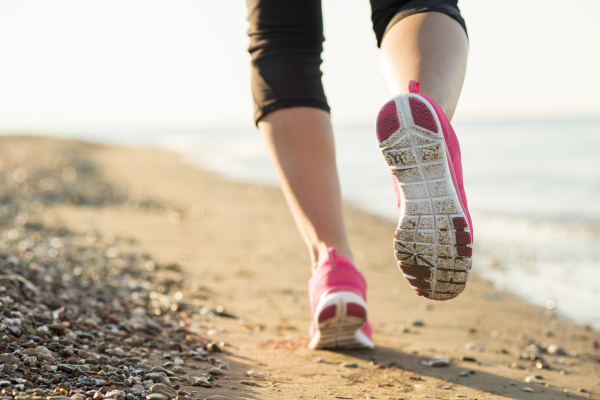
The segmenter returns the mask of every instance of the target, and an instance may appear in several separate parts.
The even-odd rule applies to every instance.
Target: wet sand
[[[306,251],[279,189],[234,182],[184,164],[179,156],[160,150],[111,147],[40,138],[1,138],[0,145],[76,154],[91,163],[101,177],[128,192],[129,202],[79,205],[61,201],[52,206],[58,222],[70,231],[84,234],[90,231],[125,239],[128,247],[143,250],[159,263],[179,263],[184,277],[184,296],[193,296],[198,305],[227,312],[236,318],[197,314],[187,316],[187,325],[209,340],[223,341],[231,369],[227,374],[230,379],[220,379],[221,388],[206,389],[194,387],[197,399],[218,393],[232,398],[299,399],[419,399],[424,398],[521,399],[600,398],[600,334],[556,317],[505,292],[496,290],[474,273],[464,293],[450,302],[432,302],[416,296],[396,267],[391,243],[395,225],[347,206],[346,212],[350,237],[358,267],[368,276],[370,319],[374,327],[375,350],[334,352],[307,350],[309,324],[307,283],[310,273]],[[436,368],[422,365],[440,354],[451,365]],[[567,354],[548,354],[549,344],[559,345]],[[525,383],[525,377],[538,375],[537,382]],[[141,207],[145,202],[164,206]],[[259,376],[247,376],[248,370],[256,371]],[[536,359],[543,365],[542,369],[536,368]],[[165,362],[153,357],[153,364]]]

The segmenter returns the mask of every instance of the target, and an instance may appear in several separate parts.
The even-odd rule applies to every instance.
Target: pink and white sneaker
[[[417,294],[435,300],[449,300],[459,295],[464,289],[471,270],[473,230],[463,183],[460,147],[454,131],[443,111],[435,101],[427,96],[418,94],[419,83],[411,80],[408,94],[398,95],[385,104],[377,116],[377,137],[385,159],[390,168],[398,197],[399,223],[394,236],[394,245],[396,260],[404,276]]]
[[[334,248],[329,248],[329,260],[318,266],[314,272],[308,284],[311,313],[311,325],[309,329],[309,348],[313,349],[334,348],[344,349],[361,348],[373,348],[372,335],[372,328],[367,320],[366,287],[366,281],[364,275],[345,257],[337,255]]]

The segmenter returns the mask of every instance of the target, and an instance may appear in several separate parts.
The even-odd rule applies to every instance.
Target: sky
[[[0,0],[0,132],[38,132],[131,129],[203,129],[208,127],[235,126],[252,127],[253,108],[250,87],[246,8],[243,1],[89,0]],[[497,120],[600,117],[600,23],[600,0],[571,0],[567,8],[562,0],[460,0],[459,5],[469,28],[470,53],[466,80],[455,118],[461,120]],[[325,28],[324,82],[335,124],[372,123],[379,108],[388,98],[379,71],[379,53],[371,26],[368,0],[323,0]]]

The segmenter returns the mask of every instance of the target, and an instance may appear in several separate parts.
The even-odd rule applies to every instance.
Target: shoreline
[[[306,350],[309,317],[306,283],[310,274],[306,252],[278,188],[223,180],[214,173],[198,170],[182,162],[180,155],[156,149],[118,147],[44,138],[2,137],[0,144],[18,153],[51,151],[88,161],[103,180],[124,189],[130,199],[121,203],[94,206],[60,202],[52,206],[58,220],[70,231],[81,234],[92,231],[128,239],[128,246],[146,252],[159,264],[179,263],[186,284],[193,285],[202,295],[196,306],[232,313],[235,318],[197,314],[189,316],[190,324],[208,340],[224,341],[232,359],[231,379],[237,382],[250,379],[256,386],[237,385],[236,389],[206,389],[193,399],[220,393],[232,398],[349,398],[406,399],[463,397],[483,399],[578,398],[600,398],[600,334],[554,316],[504,291],[499,291],[475,273],[463,294],[449,302],[433,302],[414,296],[395,265],[390,242],[396,225],[347,205],[348,228],[359,268],[364,271],[369,282],[370,319],[374,327],[375,350],[339,352]],[[422,365],[442,354],[449,364],[438,369]],[[535,357],[547,361],[547,368],[537,369]],[[543,376],[534,383],[524,383],[525,376]],[[565,350],[565,355],[550,351],[551,343]],[[141,208],[149,200],[162,206]],[[256,379],[246,373],[249,369],[257,372]],[[534,393],[523,391],[529,386]]]

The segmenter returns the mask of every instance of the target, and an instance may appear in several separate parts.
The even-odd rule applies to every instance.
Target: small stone
[[[567,353],[565,349],[555,344],[551,344],[547,346],[547,351],[549,354],[558,355],[567,355]]]
[[[103,353],[107,350],[107,346],[106,343],[102,342],[98,345],[97,350],[99,353]]]
[[[166,374],[168,371],[164,368],[159,366],[155,366],[150,369],[151,374],[152,373],[157,372],[161,372]]]
[[[11,365],[16,363],[20,360],[12,354],[8,353],[4,353],[6,354],[0,354],[0,363],[9,364]]]
[[[8,331],[9,331],[16,337],[20,337],[22,333],[20,328],[16,326],[10,326],[9,328],[8,326]]]
[[[346,368],[359,368],[359,365],[355,363],[354,363],[343,362],[339,365]]]
[[[46,354],[40,354],[38,355],[38,359],[40,362],[44,362],[45,361],[50,363],[53,364],[55,363],[55,359],[52,355]]]
[[[167,396],[161,393],[152,393],[148,395],[147,394],[146,399],[149,400],[169,400],[171,399]]]
[[[530,383],[535,383],[537,382],[537,378],[534,377],[536,376],[528,376],[525,378],[525,382]]]
[[[92,399],[95,400],[101,400],[105,397],[104,396],[101,392],[97,391],[96,391],[93,396]]]
[[[163,373],[151,373],[146,376],[150,379],[155,383],[162,383],[166,385],[171,385],[171,382],[169,378]]]
[[[212,368],[209,370],[209,374],[214,375],[215,375],[219,376],[224,374],[223,370],[222,370],[219,368]]]
[[[67,364],[59,364],[58,367],[59,370],[69,373],[72,373],[74,368]]]
[[[250,386],[259,386],[254,381],[244,380],[240,380],[239,383],[243,385]]]
[[[93,357],[91,353],[84,350],[79,350],[78,352],[78,356],[85,359]]]
[[[56,330],[61,331],[66,329],[66,326],[64,324],[60,323],[58,323],[54,324],[48,325],[48,328]]]
[[[0,386],[3,387],[9,386],[10,385],[10,381],[5,380],[1,380],[0,382]]]
[[[212,342],[206,345],[206,349],[210,352],[222,352],[222,351],[216,343]]]
[[[90,386],[94,383],[93,382],[91,378],[81,378],[77,381],[80,383],[86,386]]]
[[[446,367],[450,365],[449,361],[447,360],[443,357],[437,357],[433,359],[422,363],[424,366],[431,367]]]
[[[539,369],[549,369],[551,368],[549,363],[544,359],[540,358],[539,357],[536,361],[536,367]]]
[[[474,357],[462,356],[460,358],[461,361],[468,362],[476,362],[476,359]]]
[[[534,392],[534,390],[532,388],[528,387],[523,387],[522,390],[526,392]]]
[[[184,368],[180,366],[174,366],[172,369],[173,372],[178,373],[186,373],[186,372],[185,368]]]
[[[408,320],[408,325],[416,327],[423,327],[425,325],[423,321],[419,320],[410,320],[409,322]]]
[[[178,394],[176,390],[166,385],[161,383],[158,383],[153,385],[150,389],[150,393],[159,393],[164,395],[168,397],[170,399],[169,400],[177,396]]]
[[[192,385],[193,386],[199,386],[207,388],[211,388],[213,387],[211,383],[204,379],[200,379],[199,377]]]

